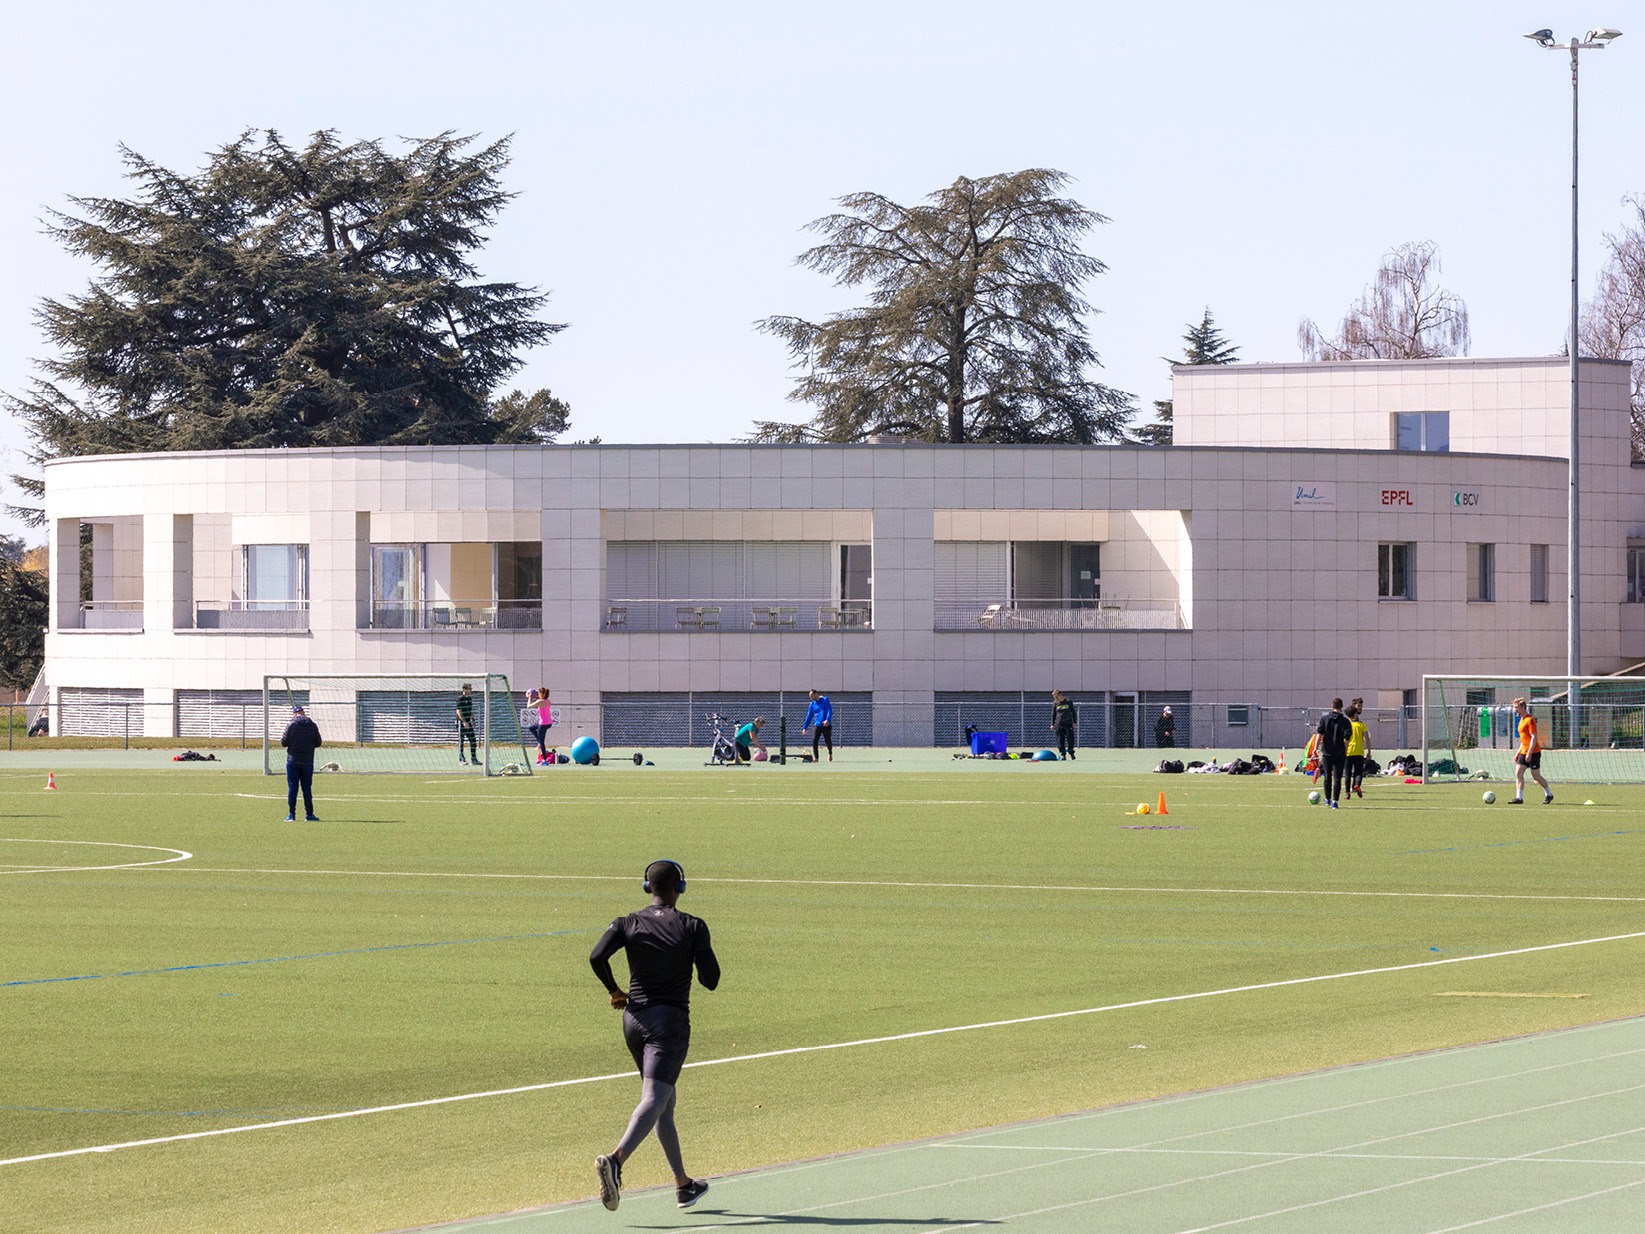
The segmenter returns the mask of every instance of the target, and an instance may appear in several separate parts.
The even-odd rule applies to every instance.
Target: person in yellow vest
[[[1519,739],[1519,747],[1514,759],[1516,794],[1510,804],[1522,804],[1525,775],[1529,772],[1534,781],[1545,791],[1544,804],[1552,804],[1554,797],[1551,788],[1540,769],[1542,749],[1537,722],[1530,712],[1526,699],[1521,697],[1513,700],[1513,706]]]
[[[1362,719],[1363,703],[1357,697],[1350,705],[1347,713],[1351,726],[1351,733],[1347,749],[1347,763],[1348,791],[1363,799],[1363,782],[1365,766],[1370,754],[1368,725]]]

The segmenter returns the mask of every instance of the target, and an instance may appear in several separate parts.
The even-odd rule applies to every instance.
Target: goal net
[[[363,773],[405,773],[530,774],[535,751],[527,752],[528,734],[523,732],[518,718],[524,699],[515,697],[504,674],[465,675],[319,675],[267,674],[263,682],[264,774],[284,774],[285,759],[280,740],[296,706],[302,706],[319,728],[324,745],[316,753],[316,771]],[[472,742],[461,730],[460,710],[472,716]],[[469,687],[467,706],[461,703],[465,684]]]
[[[1544,753],[1543,772],[1552,781],[1607,783],[1645,782],[1645,677],[1470,677],[1430,675],[1423,678],[1422,715],[1424,779],[1429,782],[1471,779],[1512,780],[1519,741],[1512,703],[1515,698],[1526,698]]]

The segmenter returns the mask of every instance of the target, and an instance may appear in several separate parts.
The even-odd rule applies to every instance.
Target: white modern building
[[[120,704],[151,735],[202,735],[259,697],[264,672],[353,674],[506,672],[517,687],[546,683],[577,726],[615,740],[700,741],[702,713],[729,708],[799,714],[807,688],[829,691],[864,741],[948,745],[967,716],[1040,704],[1056,686],[1101,720],[1081,729],[1085,744],[1140,744],[1164,704],[1194,704],[1195,744],[1241,745],[1250,707],[1315,707],[1337,693],[1390,709],[1411,702],[1424,673],[1564,673],[1569,364],[1552,358],[1187,366],[1174,370],[1176,446],[718,445],[377,448],[190,453],[63,459],[45,467],[53,599],[44,678],[70,732],[78,709]],[[1582,365],[1583,670],[1607,674],[1645,659],[1645,477],[1629,463],[1628,366],[1595,360]]]

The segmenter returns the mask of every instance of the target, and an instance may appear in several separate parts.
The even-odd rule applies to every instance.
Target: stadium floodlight
[[[1579,51],[1604,49],[1623,32],[1610,27],[1592,28],[1581,41],[1574,37],[1564,44],[1556,42],[1550,29],[1545,28],[1526,35],[1544,49],[1569,50],[1572,88],[1571,193],[1571,272],[1569,336],[1570,386],[1568,486],[1567,674],[1574,677],[1582,673],[1581,654],[1580,578],[1579,377],[1580,369],[1579,320],[1578,173],[1579,130],[1578,117],[1578,77]]]

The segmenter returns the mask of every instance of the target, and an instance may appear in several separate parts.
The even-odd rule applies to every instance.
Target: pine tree
[[[1200,323],[1188,326],[1184,339],[1186,347],[1181,361],[1165,360],[1169,364],[1199,365],[1236,363],[1238,359],[1238,347],[1226,340],[1214,323],[1210,309],[1206,306]],[[1135,436],[1142,445],[1172,445],[1174,437],[1174,401],[1168,400],[1154,400],[1156,421],[1138,430]]]
[[[394,154],[374,140],[343,146],[333,131],[319,132],[298,149],[276,134],[248,132],[214,153],[198,175],[176,174],[123,147],[132,198],[71,198],[75,214],[54,213],[49,232],[70,252],[99,268],[86,294],[43,303],[37,317],[55,354],[37,363],[43,373],[25,396],[4,396],[7,408],[25,422],[35,444],[32,460],[98,453],[276,447],[548,441],[564,423],[548,393],[531,408],[490,399],[522,362],[521,353],[564,327],[536,320],[546,297],[514,283],[480,282],[471,257],[510,195],[498,183],[509,154],[506,138],[470,153],[472,139],[443,134]],[[19,476],[19,486],[38,495],[41,481]]]
[[[1092,379],[1099,359],[1088,341],[1082,285],[1107,267],[1079,249],[1079,240],[1104,217],[1055,194],[1068,180],[1057,170],[1032,169],[974,180],[963,177],[912,207],[873,192],[856,193],[841,199],[842,210],[810,224],[827,241],[802,254],[797,263],[833,277],[839,286],[868,286],[871,303],[816,323],[792,317],[767,317],[760,327],[784,340],[803,371],[790,397],[816,409],[810,423],[759,422],[752,436],[762,441],[856,441],[881,433],[934,442],[1091,442],[1122,437],[1132,398]]]

